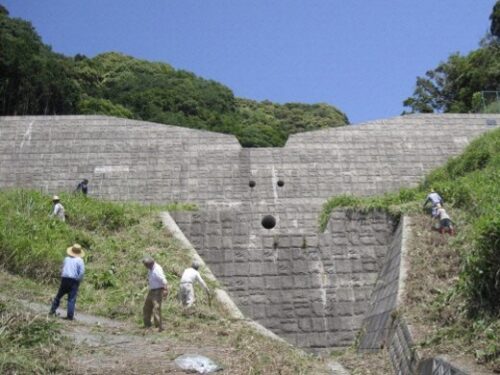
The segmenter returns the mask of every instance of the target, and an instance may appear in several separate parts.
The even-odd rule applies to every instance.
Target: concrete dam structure
[[[362,342],[364,349],[378,349],[384,336],[377,328],[385,329],[387,322],[387,307],[383,301],[393,304],[398,291],[395,272],[390,259],[398,259],[397,250],[401,243],[401,225],[383,212],[365,214],[341,210],[333,212],[325,231],[319,231],[318,221],[322,206],[328,198],[343,194],[362,196],[375,195],[417,185],[426,173],[462,151],[475,137],[500,125],[500,115],[458,114],[404,116],[362,124],[292,135],[284,148],[243,149],[233,136],[153,123],[97,116],[0,117],[0,188],[25,187],[52,193],[73,190],[80,179],[89,178],[89,195],[109,200],[160,203],[179,201],[197,203],[199,211],[172,213],[172,217],[244,313],[294,345],[314,349],[343,347],[351,345],[362,325],[368,330]],[[384,276],[395,287],[384,290]]]

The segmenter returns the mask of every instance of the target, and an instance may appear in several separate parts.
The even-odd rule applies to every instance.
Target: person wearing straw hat
[[[65,319],[70,320],[74,319],[75,308],[79,285],[83,278],[85,270],[84,262],[82,258],[84,257],[85,253],[81,246],[76,243],[67,249],[67,255],[63,262],[61,274],[61,281],[59,289],[52,303],[50,311],[50,315],[55,315],[61,299],[66,293],[68,296],[67,311],[67,315]]]
[[[151,316],[153,315],[154,326],[158,327],[160,332],[163,331],[161,308],[163,297],[168,295],[168,284],[162,268],[158,263],[156,263],[152,257],[148,256],[143,258],[142,262],[148,270],[148,279],[149,289],[143,308],[143,320],[145,328],[151,328]]]
[[[54,195],[52,199],[53,203],[53,211],[51,216],[56,217],[60,220],[64,222],[65,220],[65,211],[64,207],[60,202],[60,198],[56,195]]]
[[[205,282],[198,271],[199,267],[199,263],[197,261],[193,261],[191,267],[187,268],[183,273],[180,282],[180,298],[182,302],[183,306],[189,308],[195,303],[194,283],[198,281],[208,294],[209,290]]]

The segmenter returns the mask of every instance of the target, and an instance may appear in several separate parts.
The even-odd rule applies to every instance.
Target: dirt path
[[[229,349],[210,348],[194,346],[181,346],[163,334],[150,330],[144,330],[130,324],[109,319],[78,312],[74,321],[61,320],[64,325],[64,332],[75,341],[79,347],[73,362],[75,374],[119,374],[123,375],[134,374],[187,374],[176,365],[174,359],[183,354],[200,354],[210,358],[217,362],[221,359],[230,357]],[[46,313],[49,306],[30,302],[20,301],[35,313]],[[58,309],[59,316],[64,316],[66,311]],[[217,374],[228,374],[231,372],[221,371]]]

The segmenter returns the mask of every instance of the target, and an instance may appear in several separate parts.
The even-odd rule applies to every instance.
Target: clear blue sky
[[[402,101],[412,94],[417,76],[436,66],[454,52],[465,54],[478,47],[479,42],[489,29],[489,19],[495,0],[203,0],[0,0],[12,16],[31,21],[45,43],[51,45],[54,51],[70,56],[80,53],[92,57],[102,52],[117,51],[142,59],[166,62],[178,69],[188,70],[202,77],[215,80],[230,87],[236,96],[258,100],[268,99],[275,102],[329,103],[344,111],[353,123],[399,115],[403,111]]]

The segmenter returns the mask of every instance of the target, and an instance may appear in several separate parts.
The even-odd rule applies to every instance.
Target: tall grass
[[[401,212],[419,212],[430,186],[441,194],[449,208],[464,210],[465,219],[472,229],[465,233],[464,243],[473,244],[463,254],[463,270],[459,287],[468,300],[468,311],[471,315],[486,314],[493,316],[500,314],[500,129],[496,129],[474,140],[460,156],[450,159],[446,165],[430,173],[419,187],[412,189],[403,189],[398,192],[378,197],[361,198],[349,196],[334,197],[326,202],[320,217],[320,228],[325,228],[332,210],[338,207],[347,207],[362,210],[383,209],[394,213]]]
[[[160,209],[193,209],[192,205],[176,205],[169,207],[158,207],[104,202],[81,196],[61,194],[61,200],[69,216],[67,221],[63,223],[49,217],[51,209],[50,197],[36,192],[19,190],[0,192],[0,266],[10,270],[10,275],[0,271],[0,294],[27,299],[34,299],[48,304],[57,290],[60,264],[68,247],[75,242],[81,243],[85,249],[86,274],[80,287],[77,305],[77,319],[80,311],[134,322],[137,327],[141,326],[142,307],[147,290],[147,271],[140,261],[145,254],[150,254],[164,268],[169,284],[170,293],[162,308],[166,329],[163,335],[168,335],[173,342],[211,347],[224,348],[231,354],[227,360],[234,372],[240,374],[298,374],[323,373],[319,362],[284,344],[262,337],[239,322],[229,320],[222,306],[208,298],[197,285],[196,295],[197,299],[196,308],[189,313],[185,312],[177,298],[182,270],[192,262],[186,253],[163,227],[157,214]],[[7,353],[18,350],[19,356],[0,355],[0,373],[6,369],[16,369],[17,373],[49,373],[51,368],[41,367],[36,353],[17,349],[12,340],[12,346],[0,347],[0,351]],[[45,336],[46,329],[52,327],[55,336],[42,342],[57,343],[59,326],[45,319],[28,330],[16,329],[17,337],[24,342],[29,342],[30,338],[39,341],[36,331]],[[46,358],[59,358],[60,353],[51,351]],[[9,334],[4,342],[0,336],[0,346],[14,336]],[[71,371],[58,371],[54,368],[53,373],[70,373]],[[210,288],[214,290],[215,284],[207,280]],[[22,367],[31,362],[34,367]],[[7,331],[0,327],[0,334]]]
[[[23,311],[19,306],[13,306],[12,301],[0,300],[0,374],[43,374],[68,373],[67,358],[73,347],[71,343],[61,335],[61,325],[54,321]]]

